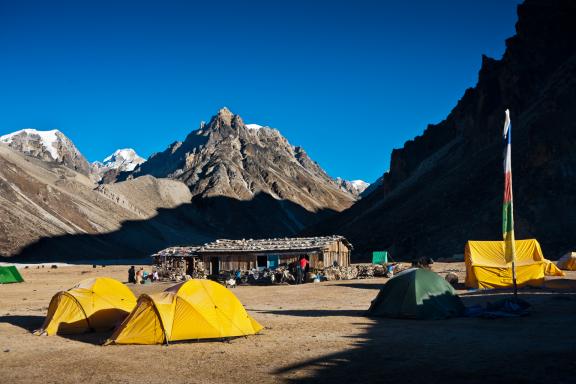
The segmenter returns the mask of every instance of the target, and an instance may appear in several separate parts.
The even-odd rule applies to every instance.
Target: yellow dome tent
[[[37,335],[76,334],[91,331],[100,331],[113,329],[130,313],[136,304],[136,299],[133,293],[123,284],[111,278],[102,277],[83,280],[74,287],[66,291],[58,292],[51,300],[43,327],[33,333]]]
[[[158,344],[186,340],[213,339],[242,336],[255,334],[264,328],[248,314],[241,303],[231,291],[219,284],[208,280],[190,280],[169,288],[163,292],[149,295],[144,294],[140,296],[136,307],[105,344]]]
[[[465,283],[467,287],[484,289],[512,287],[512,272],[511,263],[506,262],[504,254],[505,241],[468,241],[465,248],[466,279]],[[533,286],[539,286],[543,284],[545,275],[554,276],[564,276],[563,272],[543,256],[539,243],[535,239],[515,240],[516,258],[516,277],[518,286],[528,285]]]

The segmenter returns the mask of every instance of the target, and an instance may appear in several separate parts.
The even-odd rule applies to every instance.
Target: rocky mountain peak
[[[231,117],[235,115],[225,106],[218,110],[217,115],[218,116],[223,116],[221,117],[227,116],[231,118]]]
[[[199,129],[190,133],[177,149],[170,148],[153,156],[146,162],[137,167],[128,177],[135,177],[146,174],[158,177],[168,177],[183,181],[189,186],[193,196],[208,197],[222,196],[244,201],[253,199],[259,194],[264,193],[278,200],[287,200],[313,212],[322,209],[341,210],[350,206],[355,198],[352,194],[339,188],[331,177],[326,174],[319,165],[312,160],[301,147],[294,147],[275,129],[254,124],[245,125],[240,115],[236,115],[226,108],[222,108],[210,121]]]
[[[190,133],[185,141],[185,142],[190,139],[195,142],[198,136],[210,137],[214,139],[221,139],[231,135],[237,136],[240,130],[246,130],[246,127],[241,117],[232,113],[228,108],[224,107],[218,111],[216,115],[212,116],[208,123],[201,122],[199,129]]]
[[[88,162],[68,137],[56,129],[45,131],[38,130],[31,128],[26,128],[6,135],[0,136],[0,142],[7,144],[10,147],[27,155],[32,156],[44,161],[58,163],[75,170],[86,175],[90,173],[90,166]]]
[[[62,133],[57,129],[46,131],[41,131],[31,128],[26,128],[0,137],[0,141],[27,154],[42,158],[43,160],[52,161],[58,161],[59,155],[57,148],[57,142],[61,139]]]
[[[227,107],[222,107],[217,113],[211,120],[208,124],[209,128],[210,126],[221,125],[232,126],[233,118],[234,120],[235,116]],[[219,124],[214,124],[217,123]]]

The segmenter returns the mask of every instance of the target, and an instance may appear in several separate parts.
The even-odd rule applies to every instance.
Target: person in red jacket
[[[301,257],[298,263],[297,268],[297,284],[301,284],[304,283],[305,279],[305,274],[307,265],[309,265],[309,261],[304,257]]]

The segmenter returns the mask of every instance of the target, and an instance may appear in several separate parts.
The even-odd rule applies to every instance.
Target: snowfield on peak
[[[60,164],[86,175],[90,173],[90,165],[71,140],[59,130],[55,129],[47,131],[43,131],[31,128],[26,128],[15,132],[0,136],[0,142],[7,144],[10,148],[14,149],[28,156],[34,157],[43,161]]]
[[[8,144],[12,142],[15,136],[23,134],[39,136],[44,147],[48,151],[50,155],[54,160],[58,160],[58,149],[53,145],[59,141],[57,134],[61,132],[56,129],[47,131],[41,131],[34,129],[30,128],[26,128],[6,135],[0,136],[0,142],[6,143]]]
[[[117,149],[113,154],[106,157],[102,162],[96,161],[91,164],[92,169],[91,173],[95,175],[99,182],[103,182],[110,183],[116,181],[116,177],[122,172],[132,172],[140,165],[146,161],[146,160],[138,155],[134,149],[130,148]]]
[[[256,124],[245,124],[245,125],[248,129],[252,129],[257,130],[263,127],[262,125]]]
[[[103,165],[107,168],[116,169],[120,168],[124,171],[133,171],[137,165],[142,164],[146,160],[139,156],[134,149],[131,148],[117,149],[113,154],[107,157],[103,161]]]
[[[353,180],[349,182],[357,188],[362,188],[364,189],[370,185],[370,184],[362,180]]]
[[[343,190],[347,191],[357,197],[358,197],[368,188],[370,184],[362,180],[354,180],[350,181],[337,177],[335,180],[336,184]]]

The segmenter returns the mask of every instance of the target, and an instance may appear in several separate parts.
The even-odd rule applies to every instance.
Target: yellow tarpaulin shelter
[[[215,339],[251,335],[255,334],[264,328],[248,314],[241,303],[231,291],[219,284],[209,280],[197,280],[193,279],[169,288],[163,292],[149,295],[144,294],[140,296],[136,307],[112,336],[106,344],[158,344],[184,340]]]
[[[466,280],[466,286],[472,288],[478,288],[482,289],[512,287],[512,270],[511,263],[506,262],[504,254],[505,241],[468,241],[465,248]],[[544,258],[539,244],[536,239],[515,240],[516,260],[516,277],[518,286],[528,285],[539,286],[543,285],[545,275],[561,276],[565,274],[551,262]]]
[[[576,252],[569,252],[563,256],[557,261],[557,267],[563,270],[568,270],[572,271],[576,270]]]
[[[82,333],[90,331],[100,331],[114,329],[132,310],[136,304],[136,298],[129,288],[118,281],[111,278],[101,277],[84,280],[71,289],[57,293],[51,300],[46,318],[42,328],[34,332],[36,335],[73,334]]]

